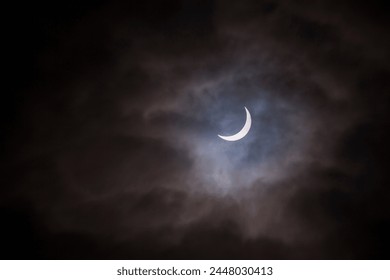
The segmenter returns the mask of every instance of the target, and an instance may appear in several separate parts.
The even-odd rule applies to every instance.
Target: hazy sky
[[[388,4],[384,1],[189,1],[58,1],[50,6],[35,3],[28,7],[12,7],[15,18],[9,30],[10,44],[7,87],[11,88],[3,102],[2,134],[4,149],[0,198],[2,228],[8,247],[1,252],[3,258],[110,258],[163,259],[167,258],[324,259],[389,258],[390,217],[388,164],[389,120],[388,110],[390,85]],[[252,114],[252,127],[247,136],[238,142],[223,141],[218,136],[236,133],[245,123],[245,105]]]

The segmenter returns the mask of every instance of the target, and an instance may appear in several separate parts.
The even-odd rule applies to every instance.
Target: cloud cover
[[[388,22],[381,13],[383,3],[321,1],[240,1],[234,4],[223,1],[147,1],[135,4],[116,1],[112,3],[101,2],[75,8],[69,3],[71,13],[58,22],[48,18],[36,33],[48,39],[31,54],[34,79],[20,74],[26,85],[18,89],[22,100],[14,102],[11,125],[5,138],[6,150],[3,163],[5,173],[1,197],[4,228],[11,247],[3,252],[3,258],[253,258],[259,259],[289,258],[388,258],[389,241],[388,177],[387,173],[388,131],[389,43],[386,33]],[[241,141],[231,143],[222,141],[217,135],[233,133],[243,124],[245,113],[243,105],[251,111],[253,123],[250,133]]]

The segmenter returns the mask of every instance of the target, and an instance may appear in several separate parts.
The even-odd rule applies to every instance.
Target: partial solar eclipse
[[[235,134],[230,136],[226,136],[218,135],[220,138],[226,141],[237,141],[245,137],[248,133],[251,127],[251,116],[247,108],[245,107],[244,107],[246,111],[246,121],[243,127],[239,132]]]

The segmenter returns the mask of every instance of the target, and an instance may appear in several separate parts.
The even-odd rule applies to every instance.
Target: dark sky
[[[0,253],[3,259],[254,259],[390,259],[389,110],[390,74],[389,1],[263,1],[259,0],[245,1],[56,1],[49,4],[38,1],[27,5],[16,3],[4,9],[9,19],[3,36],[5,81],[3,87],[1,133],[2,145],[0,195],[0,221],[3,244]],[[245,116],[244,105],[252,114],[252,128],[245,138],[236,142],[226,142],[216,136],[234,134],[243,125]]]

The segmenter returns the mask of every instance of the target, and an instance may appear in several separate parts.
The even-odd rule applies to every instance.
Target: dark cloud
[[[214,259],[371,259],[388,258],[389,240],[388,142],[389,66],[386,3],[379,1],[240,1],[199,1],[60,2],[45,9],[38,3],[29,14],[14,6],[18,21],[11,30],[13,60],[6,65],[11,77],[6,83],[12,87],[3,103],[2,142],[5,148],[1,165],[3,172],[0,195],[2,229],[7,245],[2,251],[2,258],[55,258]],[[253,122],[251,130],[246,138],[234,143],[221,141],[216,134],[232,134],[241,128],[245,106],[251,111]]]

